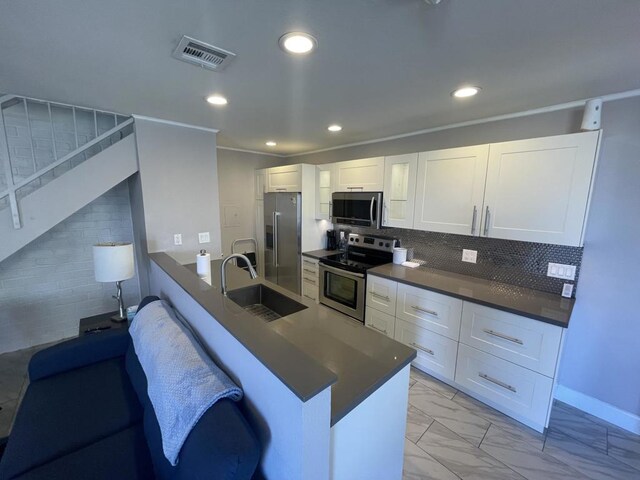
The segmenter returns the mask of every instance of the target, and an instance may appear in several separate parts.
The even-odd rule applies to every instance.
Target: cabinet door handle
[[[510,391],[514,393],[517,393],[517,389],[512,386],[506,383],[489,376],[483,373],[479,372],[478,375],[481,378]]]
[[[433,350],[429,349],[418,344],[414,342],[412,342],[411,345],[412,346],[432,356],[434,356],[435,355]]]
[[[474,235],[476,230],[477,209],[477,207],[475,204],[473,207],[472,221],[471,230],[471,235]]]
[[[490,220],[489,222],[490,216],[490,209],[488,205],[486,208],[485,218],[484,231],[484,235],[487,236],[488,236],[489,228]]]
[[[415,305],[412,305],[411,308],[418,311],[425,313],[426,313],[433,316],[438,317],[438,312],[420,307]]]
[[[384,296],[379,294],[372,291],[370,293],[371,295],[384,300],[386,301],[390,301],[390,298],[388,296]]]
[[[354,186],[352,187],[347,187],[348,190],[352,190],[356,189],[360,190],[364,190],[364,187],[360,186]]]
[[[483,329],[484,333],[515,343],[519,345],[523,345],[523,341],[515,337],[513,337],[488,329]]]
[[[285,191],[287,190],[286,186],[285,188],[277,188],[274,190],[279,191]]]
[[[386,335],[388,335],[387,331],[379,328],[377,327],[373,324],[369,324],[368,326],[377,331]]]

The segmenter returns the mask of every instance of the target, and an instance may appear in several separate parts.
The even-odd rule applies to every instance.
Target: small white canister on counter
[[[395,247],[393,250],[393,263],[396,264],[400,264],[404,263],[407,259],[407,249],[405,248],[399,247]]]

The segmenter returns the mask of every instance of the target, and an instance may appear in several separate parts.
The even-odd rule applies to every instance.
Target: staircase
[[[12,95],[0,95],[0,262],[127,178],[138,170],[133,118],[107,112]]]

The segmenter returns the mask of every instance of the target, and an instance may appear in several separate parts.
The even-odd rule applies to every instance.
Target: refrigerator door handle
[[[274,210],[273,215],[273,232],[274,236],[273,241],[273,265],[278,268],[278,218],[280,213]]]

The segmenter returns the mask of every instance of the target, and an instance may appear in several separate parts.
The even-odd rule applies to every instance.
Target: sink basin
[[[226,294],[228,298],[248,312],[268,322],[287,316],[307,308],[306,306],[262,284],[257,284],[251,286],[245,287],[230,291]]]

